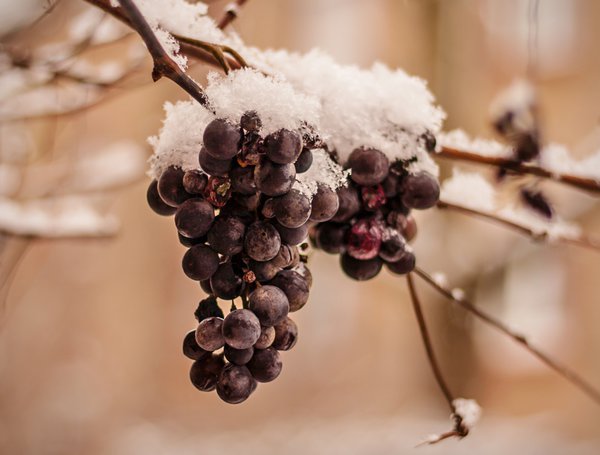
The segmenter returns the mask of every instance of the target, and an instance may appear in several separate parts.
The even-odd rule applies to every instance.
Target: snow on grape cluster
[[[348,86],[349,92],[318,90],[316,81],[324,75],[306,73],[306,78],[291,79],[283,70],[270,77],[254,69],[236,70],[225,76],[210,74],[206,92],[211,104],[207,109],[189,100],[166,105],[166,117],[159,135],[149,140],[155,152],[150,161],[150,174],[153,179],[147,193],[149,205],[160,215],[174,215],[180,242],[189,248],[182,259],[183,272],[209,294],[196,309],[197,329],[185,335],[183,352],[194,361],[190,373],[191,382],[201,391],[215,390],[224,402],[239,403],[248,398],[259,382],[273,381],[283,368],[279,352],[293,348],[299,330],[288,314],[306,305],[312,280],[304,252],[308,236],[315,247],[340,256],[341,267],[348,276],[359,281],[375,277],[385,264],[392,273],[405,274],[415,267],[415,257],[409,243],[416,236],[416,224],[410,210],[430,208],[437,202],[440,190],[435,165],[428,155],[436,148],[436,136],[443,114],[431,105],[431,98],[421,82],[379,66],[369,72],[339,67],[331,87],[358,78],[363,92]],[[380,86],[396,82],[396,100],[386,99]],[[230,312],[225,316],[218,302],[232,302]],[[324,58],[314,54],[303,65],[315,58]],[[370,98],[365,90],[376,93]]]

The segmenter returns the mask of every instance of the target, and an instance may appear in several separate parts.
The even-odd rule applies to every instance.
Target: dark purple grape
[[[191,330],[193,331],[188,332],[184,338],[182,347],[184,355],[189,358],[193,360],[198,360],[206,356],[210,355],[210,352],[203,349],[199,347],[196,341],[196,330]]]
[[[210,356],[206,356],[194,362],[190,370],[190,379],[193,385],[199,390],[208,392],[214,390],[217,384],[218,379],[224,366],[224,363],[222,355],[211,354]]]
[[[315,243],[316,247],[330,254],[340,254],[344,252],[346,243],[345,241],[347,232],[349,228],[346,224],[328,222],[319,225],[317,228],[315,238]]]
[[[262,283],[263,282],[269,281],[275,277],[283,268],[275,263],[273,259],[265,262],[251,260],[249,264],[249,268],[255,274],[255,279]]]
[[[236,274],[230,261],[228,261],[219,265],[217,270],[210,279],[211,288],[215,296],[224,300],[231,300],[236,298],[241,294],[243,282],[241,277]]]
[[[238,193],[246,195],[251,195],[257,192],[255,181],[254,183],[254,166],[250,166],[242,167],[236,166],[230,171],[229,175],[231,180],[232,190]]]
[[[219,176],[223,177],[227,176],[231,168],[231,160],[220,160],[215,158],[207,152],[206,148],[202,147],[199,153],[198,158],[199,163],[202,170],[207,174],[214,176]]]
[[[251,311],[246,309],[239,309],[233,311],[226,316],[223,325],[223,334],[226,344],[235,349],[246,349],[252,347],[259,338],[261,331],[261,326],[259,321],[255,314]]]
[[[208,181],[208,176],[204,173],[199,170],[189,170],[184,173],[183,179],[183,185],[186,191],[191,194],[203,194],[205,188]]]
[[[222,400],[230,404],[238,404],[244,401],[253,393],[257,386],[255,380],[245,366],[239,366],[232,364],[227,364],[222,370],[216,386],[217,393]]]
[[[361,147],[354,150],[350,155],[348,159],[347,166],[351,169],[351,173],[350,177],[353,181],[362,186],[372,186],[376,185],[384,180],[388,174],[390,164],[388,159],[385,154],[378,150],[370,148],[363,148]]]
[[[263,326],[273,326],[285,318],[289,311],[289,302],[284,292],[275,286],[267,285],[259,287],[250,294],[249,299],[249,309],[254,312]]]
[[[158,181],[157,189],[161,199],[167,204],[171,206],[176,207],[183,203],[186,200],[192,196],[184,190],[183,181],[184,172],[181,168],[173,166],[169,166],[161,175]]]
[[[269,135],[265,138],[266,152],[267,157],[274,163],[283,164],[290,164],[296,161],[302,150],[302,139],[301,135],[293,131],[282,129]]]
[[[254,174],[254,178],[257,189],[266,195],[271,197],[284,195],[290,191],[295,180],[296,174],[295,168],[293,164],[278,164],[274,163],[268,159],[262,159],[255,169]]]
[[[363,281],[368,280],[376,276],[380,271],[382,267],[382,263],[381,259],[377,257],[367,260],[358,260],[347,254],[343,254],[340,258],[340,262],[342,269],[346,274],[348,276],[358,281]]]
[[[383,188],[381,184],[373,186],[367,187],[366,186],[361,188],[361,197],[363,204],[364,209],[368,211],[377,211],[388,202]]]
[[[379,255],[385,262],[395,262],[401,259],[405,254],[407,246],[405,241],[399,232],[393,229],[388,229],[385,233],[380,248]]]
[[[407,207],[413,209],[425,209],[433,207],[439,201],[440,191],[439,183],[436,178],[427,172],[420,172],[416,174],[410,174],[405,177],[402,182],[401,195],[402,195],[401,202]]]
[[[257,261],[267,261],[273,259],[277,254],[281,246],[281,241],[280,236],[274,226],[264,221],[257,221],[248,227],[244,241],[244,250],[251,258]]]
[[[268,198],[264,203],[261,210],[261,214],[267,219],[271,219],[275,217],[275,211],[276,199],[274,198]]]
[[[246,131],[255,133],[259,131],[262,126],[262,122],[257,112],[255,111],[246,111],[242,116],[240,122],[241,127]]]
[[[272,381],[278,377],[282,369],[282,363],[278,351],[272,347],[265,349],[256,349],[252,358],[247,365],[248,369],[256,381],[265,383]]]
[[[247,364],[252,357],[254,352],[254,348],[252,346],[248,348],[244,349],[235,349],[229,346],[230,345],[225,345],[224,350],[224,354],[226,359],[233,364],[240,366]]]
[[[207,236],[209,244],[213,250],[223,255],[230,256],[240,253],[243,249],[243,245],[245,230],[245,223],[239,218],[231,216],[225,216],[219,215],[215,220]]]
[[[276,275],[276,276],[269,284],[281,289],[285,294],[288,300],[290,312],[298,311],[300,309],[307,303],[309,295],[309,287],[305,278],[298,273],[292,270],[283,270]]]
[[[288,228],[296,228],[302,226],[308,219],[311,212],[311,204],[309,199],[299,191],[295,189],[291,189],[288,193],[275,199],[274,204],[274,214],[279,224]]]
[[[218,305],[217,300],[214,296],[210,295],[208,297],[200,301],[198,306],[194,314],[198,322],[211,317],[217,317],[223,319],[224,315],[222,310]],[[212,294],[212,289],[211,291],[206,293]]]
[[[271,261],[276,265],[283,269],[291,268],[297,266],[300,259],[299,252],[297,247],[282,243],[281,247],[277,255]]]
[[[194,280],[200,281],[208,279],[215,273],[219,265],[219,256],[210,247],[199,244],[190,248],[184,255],[182,261],[182,267],[185,274],[190,278]]]
[[[201,281],[200,282],[200,286],[203,291],[207,294],[212,294],[212,289],[210,286],[210,280],[203,280]]]
[[[296,228],[288,228],[279,224],[280,223],[274,223],[275,228],[276,228],[280,235],[282,243],[285,243],[291,245],[298,245],[302,243],[307,237],[308,233],[308,226],[309,225],[305,224]]]
[[[381,188],[386,199],[395,197],[398,193],[399,189],[399,180],[398,176],[391,172],[390,172],[381,184]],[[387,202],[384,199],[383,203]],[[364,201],[364,194],[363,199]]]
[[[305,147],[302,150],[295,163],[294,163],[297,174],[303,173],[309,170],[313,162],[313,155],[311,150]]]
[[[370,218],[358,220],[348,231],[346,237],[346,250],[349,255],[357,259],[364,260],[371,259],[377,256],[381,244],[382,236],[382,230],[377,220]]]
[[[214,219],[214,211],[212,206],[203,199],[197,198],[187,200],[180,205],[175,215],[175,223],[180,234],[189,238],[198,238],[204,236],[210,228]]]
[[[416,260],[414,253],[410,251],[405,251],[401,258],[397,261],[392,263],[385,263],[389,271],[395,274],[402,275],[406,274],[410,272],[415,268]]]
[[[352,186],[339,188],[337,191],[339,202],[339,208],[332,220],[338,222],[346,222],[356,215],[361,210],[361,202],[357,190]]]
[[[269,327],[261,327],[261,334],[254,346],[255,349],[265,349],[271,346],[275,338],[275,330],[273,326]]]
[[[178,238],[180,243],[184,246],[189,248],[195,245],[202,244],[206,243],[207,241],[206,235],[198,238],[189,238],[184,236],[179,233],[178,234]]]
[[[214,351],[223,347],[225,343],[225,341],[222,333],[223,319],[219,317],[210,317],[200,321],[200,322],[196,330],[196,342],[201,348],[207,351]]]
[[[322,222],[327,221],[334,217],[338,211],[340,202],[337,193],[327,186],[323,184],[319,183],[317,187],[317,190],[312,199],[311,204],[312,208],[310,214],[310,220],[313,221]]]
[[[164,216],[169,216],[175,214],[176,208],[164,202],[160,196],[158,192],[158,182],[154,179],[150,184],[147,190],[147,200],[148,204],[153,211],[159,215]]]
[[[306,281],[310,289],[312,287],[313,281],[312,275],[305,263],[301,262],[293,269],[293,270],[301,275]]]
[[[238,148],[241,144],[242,136],[239,128],[223,119],[215,119],[207,125],[204,131],[203,138],[204,146],[209,154],[215,158],[221,160],[228,160],[234,157],[238,152]]]
[[[287,351],[293,348],[297,342],[298,334],[298,329],[296,323],[291,318],[287,317],[282,321],[274,326],[275,332],[275,338],[273,342],[272,347],[279,351]]]
[[[228,177],[211,176],[208,181],[207,185],[205,189],[204,196],[210,204],[217,208],[223,207],[230,199],[231,195],[231,182]]]
[[[415,220],[412,215],[406,215],[398,211],[391,211],[386,218],[388,225],[400,232],[407,242],[410,242],[416,236],[417,232],[417,225]]]

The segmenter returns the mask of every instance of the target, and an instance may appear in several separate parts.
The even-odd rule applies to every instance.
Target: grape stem
[[[490,221],[509,229],[513,230],[522,235],[528,236],[533,240],[539,242],[548,242],[549,238],[546,232],[537,232],[528,227],[507,219],[501,217],[495,214],[477,210],[464,206],[440,200],[437,204],[438,209],[446,209],[469,216]],[[574,237],[563,237],[552,238],[552,242],[574,245],[596,251],[600,251],[600,243],[584,236]]]
[[[437,156],[454,160],[465,161],[498,167],[517,174],[528,174],[552,180],[573,187],[591,192],[600,193],[600,181],[589,178],[567,174],[553,172],[533,164],[519,162],[509,158],[498,157],[494,156],[484,156],[479,154],[450,147],[442,146],[440,151],[434,155]]]
[[[414,273],[417,275],[439,293],[448,299],[454,302],[487,324],[493,327],[508,336],[521,345],[528,351],[576,387],[586,394],[598,404],[600,404],[600,391],[591,385],[577,374],[565,366],[556,361],[549,356],[530,344],[525,336],[513,330],[499,320],[477,307],[465,298],[459,298],[454,295],[451,290],[441,285],[431,276],[420,268],[415,268]]]
[[[448,438],[453,437],[463,438],[468,435],[469,431],[467,427],[463,424],[462,418],[456,411],[454,403],[455,398],[450,390],[438,364],[432,345],[430,336],[419,299],[417,294],[411,272],[406,276],[413,307],[421,335],[427,355],[428,361],[430,365],[437,383],[445,398],[450,409],[452,418],[454,421],[454,428],[450,431],[438,436],[433,440],[427,442],[433,444]]]
[[[237,18],[239,14],[239,10],[248,0],[237,0],[226,7],[226,11],[224,15],[218,23],[218,28],[223,30],[229,25]]]
[[[185,72],[167,53],[162,46],[151,27],[135,4],[133,0],[119,0],[121,7],[130,21],[132,26],[138,33],[143,40],[152,57],[154,66],[152,73],[152,77],[155,82],[164,77],[168,78],[178,85],[203,106],[209,108],[209,101],[206,95],[200,86],[190,77]]]

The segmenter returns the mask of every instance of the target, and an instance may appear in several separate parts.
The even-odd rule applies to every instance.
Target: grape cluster
[[[150,207],[159,215],[173,215],[181,243],[189,248],[182,259],[183,272],[190,278],[199,282],[208,297],[201,301],[195,313],[198,323],[197,329],[185,335],[183,353],[194,361],[190,371],[190,380],[201,391],[216,390],[219,397],[229,403],[239,403],[247,399],[259,383],[273,381],[283,369],[279,352],[294,348],[298,333],[297,326],[288,314],[302,308],[307,302],[312,279],[299,246],[307,237],[309,221],[322,222],[334,216],[338,209],[338,194],[326,186],[319,186],[312,201],[302,192],[293,187],[297,174],[308,171],[312,162],[312,150],[319,144],[296,131],[282,129],[261,137],[261,120],[255,112],[246,112],[237,126],[224,119],[215,119],[206,126],[203,135],[203,146],[199,152],[199,169],[184,172],[181,168],[169,167],[149,187],[147,197]],[[216,299],[232,302],[230,313],[225,316]],[[234,301],[239,298],[243,304],[239,310]]]
[[[330,221],[319,223],[311,229],[310,238],[315,247],[331,254],[339,254],[341,267],[348,276],[359,281],[368,280],[376,276],[385,265],[391,273],[402,275],[414,270],[416,260],[409,243],[416,237],[417,227],[414,217],[410,214],[412,209],[422,210],[434,206],[439,199],[440,189],[437,179],[427,172],[412,173],[408,171],[409,161],[395,161],[391,163],[385,154],[374,148],[361,147],[352,151],[345,166],[351,170],[349,186],[338,189],[339,209]],[[420,138],[431,152],[435,147],[435,136],[425,135]]]

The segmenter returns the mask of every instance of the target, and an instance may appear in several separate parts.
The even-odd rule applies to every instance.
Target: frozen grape
[[[190,278],[194,280],[200,281],[208,279],[215,273],[219,265],[219,257],[212,249],[204,245],[199,244],[191,247],[184,255],[182,261],[182,267],[185,274]]]
[[[205,188],[208,181],[208,176],[204,173],[198,170],[189,170],[184,173],[183,179],[183,185],[186,191],[191,194],[202,194]]]
[[[193,360],[198,360],[206,356],[210,355],[210,352],[203,349],[197,344],[196,339],[196,331],[192,330],[186,334],[183,343],[183,352],[185,356]]]
[[[276,276],[269,284],[281,289],[286,296],[289,304],[289,311],[292,312],[297,311],[303,307],[307,303],[309,295],[309,287],[305,278],[298,273],[292,270],[283,270],[276,275]]]
[[[261,326],[257,317],[252,311],[245,309],[239,309],[233,311],[226,316],[223,323],[223,334],[226,344],[233,348],[240,350],[249,348],[253,346],[259,338],[261,331]]]
[[[348,166],[351,170],[351,179],[358,184],[364,186],[372,186],[382,182],[388,174],[389,170],[389,161],[386,155],[378,150],[370,148],[356,148],[350,155],[348,159]]]
[[[262,327],[260,336],[254,346],[255,349],[265,349],[271,346],[275,338],[275,331],[274,327],[270,326],[271,327]]]
[[[365,210],[372,211],[376,211],[380,209],[387,201],[387,199],[383,188],[381,184],[373,186],[367,187],[361,187],[361,197]]]
[[[231,182],[228,177],[211,176],[208,181],[205,190],[204,195],[207,201],[216,208],[221,208],[230,200],[231,194]]]
[[[402,202],[406,207],[419,210],[431,208],[438,202],[440,194],[440,188],[437,179],[427,172],[420,172],[416,174],[409,174],[403,179],[402,186]]]
[[[241,219],[233,216],[223,216],[219,215],[213,223],[208,233],[208,241],[212,249],[223,255],[230,256],[234,255],[242,251],[245,231],[245,225]]]
[[[303,173],[309,170],[313,162],[313,155],[311,150],[305,147],[302,150],[295,163],[294,164],[297,174]]]
[[[404,253],[399,260],[392,263],[390,262],[386,263],[388,270],[395,274],[402,275],[406,274],[410,272],[415,268],[416,260],[415,255],[410,251],[404,251]]]
[[[410,215],[406,215],[401,212],[397,211],[391,211],[387,216],[387,224],[391,227],[398,230],[408,243],[413,240],[417,233],[417,225],[414,217]]]
[[[198,389],[202,391],[211,391],[215,389],[219,377],[224,366],[224,363],[222,355],[211,354],[210,356],[205,356],[193,363],[190,372],[190,379],[193,385]]]
[[[247,364],[252,357],[254,352],[254,348],[250,347],[245,349],[235,349],[228,345],[225,345],[224,350],[224,354],[226,359],[233,364],[240,366]]]
[[[356,259],[347,254],[343,254],[340,259],[340,263],[343,271],[350,277],[358,281],[363,281],[368,280],[376,276],[380,271],[382,267],[382,263],[381,259],[377,257],[367,260],[362,260]]]
[[[228,160],[234,157],[237,153],[241,142],[242,136],[239,128],[235,126],[223,119],[215,119],[206,126],[203,135],[203,140],[204,146],[209,154],[215,158],[221,160]]]
[[[265,285],[258,288],[251,293],[249,297],[249,309],[254,312],[263,326],[273,326],[285,318],[289,311],[289,302],[284,292],[277,287],[270,285]]]
[[[242,116],[240,122],[241,127],[246,131],[255,133],[259,131],[262,126],[262,122],[257,112],[255,111],[246,111]]]
[[[349,230],[346,237],[346,250],[349,255],[357,259],[363,260],[372,259],[378,255],[382,238],[382,231],[377,220],[370,218],[358,220]]]
[[[269,135],[265,138],[266,152],[267,157],[274,163],[283,164],[287,164],[294,163],[302,151],[302,137],[296,132],[284,129],[281,129]]]
[[[308,225],[304,224],[298,227],[294,228],[288,228],[279,224],[280,223],[274,223],[275,228],[276,228],[280,235],[281,241],[290,245],[298,245],[302,243],[307,237],[308,233]]]
[[[256,382],[247,367],[231,364],[227,364],[222,370],[216,386],[217,393],[222,400],[231,404],[237,404],[243,402],[253,393],[256,388]]]
[[[341,222],[345,222],[349,220],[353,217],[360,211],[361,205],[360,199],[357,190],[351,186],[339,188],[337,191],[339,202],[339,207],[335,215],[332,219],[332,221]]]
[[[219,265],[217,270],[210,279],[210,285],[213,292],[216,297],[226,300],[232,300],[239,296],[241,292],[243,284],[242,278],[235,273],[232,263],[228,261]]]
[[[295,180],[296,174],[295,168],[293,164],[277,164],[265,158],[256,166],[254,173],[254,178],[257,189],[261,192],[268,196],[280,196],[285,194],[290,191]]]
[[[212,176],[219,176],[223,177],[227,176],[231,168],[231,160],[220,160],[215,158],[207,152],[206,148],[202,147],[199,153],[198,158],[199,164],[202,170],[206,173]]]
[[[225,341],[222,333],[223,319],[219,317],[210,317],[200,321],[200,322],[196,330],[196,342],[201,348],[207,351],[214,351],[223,347],[225,343]]]
[[[153,211],[159,215],[163,216],[167,216],[172,215],[176,212],[176,208],[170,205],[163,201],[158,192],[158,182],[154,179],[150,184],[147,190],[147,200],[148,204]]]
[[[175,223],[180,234],[189,238],[196,238],[204,236],[210,228],[214,219],[214,211],[212,206],[203,199],[197,198],[187,200],[179,206],[175,215]]]
[[[343,224],[328,222],[319,225],[316,231],[315,243],[318,248],[330,254],[342,254],[345,250],[345,240],[348,229],[347,225]]]
[[[296,189],[292,189],[286,194],[275,199],[274,204],[274,212],[276,220],[283,226],[289,228],[296,228],[302,226],[308,219],[311,212],[311,202],[306,196]]]
[[[251,258],[257,261],[267,261],[274,258],[277,254],[281,246],[281,241],[280,236],[274,226],[264,221],[257,221],[248,227],[244,241],[244,250]]]
[[[256,381],[264,383],[272,381],[278,377],[282,369],[282,363],[278,351],[272,347],[264,349],[256,349],[252,358],[247,365],[248,369]]]
[[[407,245],[405,241],[398,231],[392,229],[388,229],[380,247],[379,255],[385,262],[395,262],[401,259],[405,253]]]
[[[310,220],[313,221],[322,222],[330,220],[337,212],[339,208],[339,199],[337,193],[327,186],[320,183],[317,186],[317,190],[311,202],[312,208],[310,214]]]
[[[157,188],[159,194],[162,200],[167,204],[171,206],[176,207],[183,203],[187,199],[192,196],[184,190],[183,181],[184,172],[180,167],[170,166],[162,173],[158,181]]]
[[[298,329],[296,323],[291,318],[287,317],[284,320],[274,326],[275,332],[275,338],[273,342],[272,347],[279,351],[287,351],[293,348],[297,342],[298,334]]]

